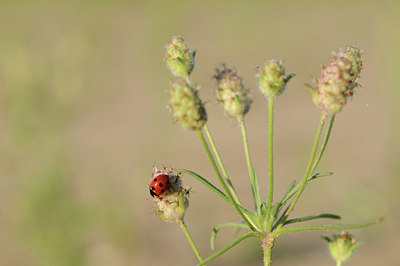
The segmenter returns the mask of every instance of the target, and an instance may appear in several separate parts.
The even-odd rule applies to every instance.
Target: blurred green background
[[[319,170],[336,172],[334,176],[317,181],[308,187],[293,213],[297,216],[327,212],[342,214],[344,224],[385,216],[385,222],[376,226],[352,232],[364,243],[346,265],[400,265],[398,254],[400,210],[399,118],[400,6],[399,1],[103,1],[0,1],[0,265],[52,266],[65,265],[89,266],[130,265],[194,265],[196,260],[186,239],[178,227],[154,216],[154,208],[148,190],[153,164],[190,169],[217,182],[197,135],[172,124],[167,105],[166,90],[172,78],[163,61],[164,46],[173,34],[181,34],[198,53],[193,79],[201,87],[200,95],[207,103],[210,125],[232,179],[245,203],[251,206],[250,190],[239,128],[235,122],[225,118],[215,100],[211,77],[219,63],[224,62],[237,68],[252,91],[254,102],[247,119],[251,151],[265,196],[267,192],[266,101],[256,88],[255,67],[270,58],[282,59],[288,73],[297,72],[286,93],[276,102],[276,198],[280,197],[292,180],[303,174],[319,119],[319,110],[313,105],[310,93],[303,83],[311,83],[313,77],[319,75],[320,66],[327,63],[330,52],[348,44],[356,44],[365,51],[361,87],[337,118],[331,139]],[[209,234],[216,223],[239,220],[231,207],[189,176],[183,176],[184,185],[193,187],[186,222],[204,256],[210,255]],[[273,256],[274,265],[335,265],[319,232],[286,235],[277,240]],[[261,249],[257,240],[248,240],[209,265],[261,265]],[[226,229],[217,237],[217,249],[235,237],[233,230]]]

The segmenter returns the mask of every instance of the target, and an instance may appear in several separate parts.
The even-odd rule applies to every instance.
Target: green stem
[[[215,161],[209,148],[207,143],[201,130],[197,130],[198,134],[205,149],[211,163],[224,190],[237,212],[245,223],[247,224],[252,231],[256,231],[255,227],[252,225],[239,208],[237,203],[233,197],[230,191],[224,181],[219,171]]]
[[[314,231],[318,230],[327,231],[342,230],[357,229],[367,227],[383,221],[383,218],[379,218],[367,222],[358,224],[340,225],[341,224],[336,225],[332,224],[326,225],[306,226],[300,227],[295,227],[282,229],[278,229],[273,232],[272,237],[274,239],[284,234],[297,232],[310,231]]]
[[[182,220],[181,224],[180,224],[187,238],[188,239],[191,246],[199,261],[200,262],[204,261],[203,260],[203,259],[200,254],[200,253],[191,236],[184,221]]]
[[[226,246],[222,249],[217,252],[216,252],[209,257],[197,265],[204,265],[211,261],[220,256],[227,251],[242,241],[248,238],[252,237],[256,237],[260,235],[260,233],[256,233],[252,232],[254,233],[249,233],[245,234],[234,241]]]
[[[242,133],[243,140],[245,152],[247,166],[249,174],[250,180],[251,185],[254,198],[255,208],[258,212],[259,214],[259,210],[261,205],[261,199],[259,190],[259,186],[258,182],[257,177],[253,172],[253,168],[251,162],[250,154],[249,150],[248,139],[247,133],[245,125],[244,118],[242,117],[243,118],[239,119],[240,124]]]
[[[215,155],[226,180],[229,188],[235,200],[236,200],[240,205],[241,203],[238,197],[231,181],[229,177],[225,167],[223,163],[220,155],[217,148],[215,143],[208,126],[209,125],[205,124],[204,128],[209,141],[210,141],[211,147]]]
[[[274,114],[274,106],[275,98],[276,97],[272,96],[268,98],[269,112],[269,192],[268,203],[267,214],[268,224],[267,233],[272,227],[272,222],[274,221],[269,221],[272,207],[274,186],[274,179],[273,158],[273,136]]]
[[[271,264],[272,247],[268,245],[267,245],[263,247],[264,255],[264,265],[266,266],[270,266]]]
[[[335,114],[332,114],[327,130],[324,141],[321,147],[320,151],[310,172],[310,175],[312,175],[316,169],[318,165],[326,147],[328,142],[333,125],[335,117]]]
[[[289,216],[294,207],[305,188],[310,171],[313,164],[318,146],[322,131],[326,118],[327,115],[324,111],[321,116],[320,123],[316,136],[313,147],[308,166],[300,187],[299,191],[298,191],[296,196],[290,206],[288,210],[277,229],[278,230],[282,227],[284,223]]]

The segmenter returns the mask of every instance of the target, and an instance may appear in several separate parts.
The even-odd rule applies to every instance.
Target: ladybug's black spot
[[[159,186],[162,187],[163,187],[163,183],[159,183]]]
[[[156,182],[157,180],[157,178],[153,178],[155,179],[152,181]]]
[[[164,193],[165,190],[162,190],[161,193]]]
[[[154,185],[152,188],[151,186],[151,190],[154,191],[155,189]]]

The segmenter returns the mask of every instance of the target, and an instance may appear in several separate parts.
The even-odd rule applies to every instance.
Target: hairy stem
[[[335,118],[335,114],[332,114],[327,130],[323,144],[321,146],[320,151],[317,157],[311,170],[309,175],[312,175],[316,169],[324,152],[328,142],[333,125]]]
[[[235,209],[242,219],[249,227],[252,231],[256,231],[255,227],[252,225],[239,208],[237,203],[233,197],[230,191],[224,181],[219,171],[215,161],[209,148],[207,143],[201,130],[197,130],[198,134],[205,149],[211,163],[224,190]]]
[[[229,188],[232,195],[236,201],[237,202],[240,204],[241,204],[239,199],[234,188],[232,183],[229,177],[227,172],[220,155],[216,146],[213,138],[209,129],[208,125],[206,124],[204,127],[206,134],[211,145],[211,147],[216,157],[220,167],[221,168]]]
[[[250,179],[251,186],[254,198],[255,209],[258,211],[260,207],[261,203],[261,199],[259,191],[259,186],[258,182],[257,177],[253,172],[250,155],[248,142],[248,138],[244,120],[243,116],[239,121],[240,123],[242,134],[245,153],[246,161]]]
[[[263,250],[264,252],[264,264],[265,266],[269,266],[271,265],[271,261],[272,257],[271,258],[272,252],[272,247],[270,246],[264,246]]]
[[[272,96],[268,98],[269,114],[269,190],[268,205],[267,212],[268,226],[267,230],[270,231],[272,227],[272,222],[274,221],[269,221],[272,207],[273,200],[274,182],[274,178],[273,157],[273,137],[274,115],[274,106],[275,98],[276,97]]]
[[[313,164],[318,146],[322,131],[326,118],[327,115],[324,111],[321,116],[320,123],[319,127],[318,128],[316,136],[312,150],[309,162],[303,179],[299,190],[296,196],[290,206],[287,212],[279,225],[278,224],[277,230],[279,230],[283,225],[286,220],[289,216],[298,200],[305,188],[310,171]]]
[[[191,246],[199,261],[200,262],[204,261],[203,260],[203,259],[200,254],[200,253],[191,236],[184,221],[182,219],[182,223],[181,221],[180,225],[186,236]]]

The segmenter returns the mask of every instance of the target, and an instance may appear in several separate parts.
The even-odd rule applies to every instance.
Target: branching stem
[[[327,115],[324,111],[321,116],[320,123],[319,127],[318,128],[316,136],[312,150],[308,166],[301,184],[301,186],[296,196],[290,206],[287,212],[279,225],[278,224],[277,230],[279,230],[283,225],[286,220],[289,216],[298,200],[305,188],[307,181],[307,177],[308,179],[313,164],[318,146],[322,131]]]

